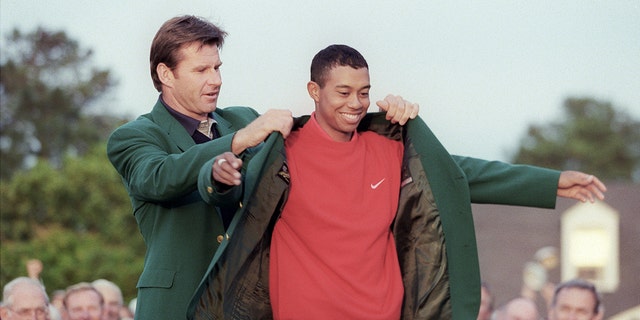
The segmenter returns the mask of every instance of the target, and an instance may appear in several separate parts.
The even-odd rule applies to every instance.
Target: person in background
[[[120,311],[123,306],[123,298],[121,290],[116,284],[112,282],[105,279],[99,279],[92,282],[91,284],[94,288],[100,292],[103,297],[104,301],[105,311],[105,316],[103,320],[120,320]]]
[[[121,320],[133,320],[134,318],[134,314],[129,307],[125,306],[123,306],[120,310],[119,314]]]
[[[27,272],[29,278],[39,281],[46,290],[42,277],[42,273],[44,269],[44,266],[41,260],[33,258],[35,259],[29,259],[25,264]],[[56,301],[56,293],[55,290],[53,294],[49,304],[49,317],[53,320],[66,320],[66,316],[64,313],[64,308],[61,301]],[[64,295],[64,290],[62,290],[62,295]]]
[[[588,202],[602,197],[606,187],[594,176],[574,171],[560,171],[450,155],[419,117],[409,121],[403,126],[389,122],[382,114],[368,114],[370,85],[368,65],[360,53],[346,45],[332,45],[322,50],[313,58],[308,92],[315,104],[315,113],[296,119],[288,137],[272,136],[241,172],[232,154],[223,154],[215,159],[213,170],[201,170],[199,189],[205,200],[220,199],[213,194],[205,198],[213,183],[222,183],[233,188],[240,188],[237,176],[245,172],[243,196],[229,201],[242,201],[243,207],[231,224],[232,235],[217,252],[189,308],[188,318],[203,319],[217,318],[334,319],[472,319],[477,317],[480,303],[480,279],[470,202],[546,207],[554,207],[557,195]]]
[[[604,316],[604,308],[602,307],[600,294],[596,289],[595,285],[587,281],[579,279],[575,279],[561,283],[557,285],[549,308],[548,315],[548,320],[601,320]]]
[[[104,300],[100,292],[89,283],[85,282],[81,282],[67,288],[65,292],[64,305],[68,316],[70,320],[102,320],[106,311],[104,304]]]
[[[19,277],[9,282],[4,286],[3,291],[2,303],[0,306],[0,319],[8,320],[31,319],[50,319],[49,304],[49,300],[45,290],[41,283],[36,279],[28,277]]]
[[[528,298],[520,297],[511,300],[498,310],[496,316],[496,320],[539,320],[540,318],[539,312],[535,303],[535,302]]]
[[[494,300],[493,296],[490,291],[487,283],[482,281],[481,286],[481,291],[480,308],[478,313],[477,320],[490,320],[493,312],[494,312]]]
[[[58,311],[61,320],[68,320],[68,317],[64,306],[64,302],[65,290],[61,289],[54,291],[51,296],[51,300],[50,304],[52,308],[54,308]]]
[[[129,302],[128,306],[129,311],[130,309],[131,314],[135,315],[136,314],[137,298],[134,298]]]

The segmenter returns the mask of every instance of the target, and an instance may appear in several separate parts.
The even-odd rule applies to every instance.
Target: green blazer
[[[480,300],[480,277],[471,207],[471,202],[546,207],[555,206],[559,172],[554,170],[450,155],[420,118],[409,121],[404,127],[385,120],[385,114],[367,114],[357,130],[371,130],[404,143],[405,148],[402,170],[403,183],[400,191],[399,206],[393,228],[405,291],[402,319],[452,319],[467,320],[476,318]],[[188,319],[267,319],[272,318],[269,297],[269,249],[273,227],[287,198],[289,182],[283,138],[273,134],[246,167],[242,209],[233,218],[226,238],[212,260],[207,272],[195,294],[188,311]],[[201,193],[208,202],[216,198],[214,194],[206,197],[208,187],[203,184]],[[293,130],[305,124],[309,116],[296,119]],[[200,180],[205,181],[208,173],[202,171]]]
[[[144,268],[137,284],[138,291],[136,319],[184,319],[188,303],[204,274],[225,232],[215,203],[204,203],[197,190],[198,173],[205,162],[226,151],[230,151],[233,134],[259,116],[257,112],[247,107],[231,107],[216,110],[214,115],[221,137],[203,144],[196,144],[184,128],[166,109],[159,100],[150,113],[143,115],[115,130],[109,138],[107,148],[108,158],[121,176],[131,201],[134,215],[146,245]]]

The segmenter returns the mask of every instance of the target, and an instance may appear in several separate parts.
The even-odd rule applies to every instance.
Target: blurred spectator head
[[[103,279],[99,279],[92,282],[92,286],[98,290],[102,295],[104,300],[105,314],[104,320],[116,320],[120,319],[120,312],[123,306],[123,298],[121,290],[116,284],[110,281]]]
[[[90,284],[85,282],[82,282],[75,285],[70,286],[66,291],[64,299],[64,304],[68,316],[70,320],[101,320],[105,311],[103,298],[99,291]]]
[[[548,314],[549,320],[560,320],[569,319],[584,320],[594,320],[602,318],[604,312],[601,303],[600,295],[593,284],[587,281],[579,279],[575,279],[561,283],[557,285],[552,299]]]
[[[498,314],[497,320],[539,320],[540,316],[535,302],[530,299],[522,297],[518,297],[511,300],[505,305],[503,307]]]
[[[3,302],[0,308],[0,318],[8,320],[17,319],[49,319],[49,300],[43,285],[37,280],[27,277],[20,277],[11,281],[4,286],[3,293]]]
[[[478,315],[477,320],[489,320],[493,312],[494,307],[493,298],[488,286],[484,281],[481,285],[481,298],[480,307]]]

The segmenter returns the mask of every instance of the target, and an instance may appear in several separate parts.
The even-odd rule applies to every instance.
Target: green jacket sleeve
[[[195,191],[197,175],[204,163],[219,154],[230,150],[230,143],[224,137],[202,144],[197,145],[191,141],[191,146],[182,152],[166,138],[167,134],[149,120],[140,119],[118,129],[111,135],[107,147],[108,157],[116,169],[125,180],[130,195],[135,198],[144,201],[160,202],[181,197],[191,192]],[[185,135],[190,138],[185,131]]]
[[[485,203],[550,208],[555,208],[558,182],[560,171],[528,165],[515,165],[497,161],[489,161],[468,157],[452,156],[463,171],[469,184],[471,199],[472,203]]]

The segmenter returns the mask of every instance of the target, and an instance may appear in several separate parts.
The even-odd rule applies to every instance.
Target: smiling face
[[[308,88],[309,94],[315,102],[315,113],[316,119],[323,130],[336,141],[340,141],[345,142],[350,140],[359,123],[367,112],[370,102],[369,98],[370,82],[368,68],[360,68],[356,69],[349,66],[337,66],[332,68],[327,72],[323,87],[317,83],[312,81],[308,83]]]
[[[82,290],[68,294],[66,300],[66,309],[70,320],[101,320],[103,316],[103,302],[99,293],[94,290]]]
[[[181,48],[179,54],[180,60],[173,70],[162,63],[158,65],[158,74],[162,84],[162,99],[175,110],[194,119],[205,120],[208,114],[216,109],[218,97],[222,83],[220,71],[221,62],[218,47],[214,45],[200,45],[200,43],[192,43]]]

